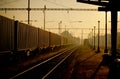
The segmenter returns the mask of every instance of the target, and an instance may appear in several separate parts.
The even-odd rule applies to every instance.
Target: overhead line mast
[[[30,9],[31,11],[30,6],[30,0],[28,0],[28,9],[27,7],[28,13],[28,24],[30,24]]]
[[[0,8],[0,11],[4,11],[2,10],[8,11],[6,10],[13,11],[20,10],[20,11],[24,10],[22,11],[27,10],[28,12],[28,24],[30,24],[30,13],[31,9],[33,11],[43,11],[44,15],[44,31],[45,29],[45,11],[98,11],[98,9],[93,8],[95,9],[85,8],[46,8],[46,6],[43,7],[45,8],[30,8],[30,0],[28,0],[28,8]]]

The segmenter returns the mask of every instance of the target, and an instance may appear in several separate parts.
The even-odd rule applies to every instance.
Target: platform
[[[90,55],[91,53],[91,57],[90,57],[86,60],[82,62],[80,62],[81,60],[81,55],[77,56],[77,57],[72,63],[65,78],[63,79],[107,79],[109,72],[109,67],[105,65],[103,65],[102,61],[103,57],[102,59],[103,54],[103,50],[100,50],[102,51],[96,54],[97,53],[93,50],[86,48],[88,49],[85,48],[81,51],[87,54],[85,55]]]

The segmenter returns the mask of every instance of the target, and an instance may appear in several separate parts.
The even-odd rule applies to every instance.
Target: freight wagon
[[[36,27],[34,27],[30,25],[22,23],[18,21],[15,21],[11,19],[1,16],[0,17],[0,61],[5,59],[6,60],[15,60],[27,58],[28,56],[35,55],[39,53],[44,52],[46,50],[52,50],[57,47],[60,47],[64,45],[64,46],[66,45],[71,43],[68,43],[68,39],[65,37],[58,35],[54,33],[49,32]]]

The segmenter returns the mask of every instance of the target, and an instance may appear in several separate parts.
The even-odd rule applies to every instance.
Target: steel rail
[[[15,75],[10,78],[10,79],[14,79],[25,73],[26,73],[31,70],[47,62],[63,54],[71,49],[71,48],[67,50],[66,51],[67,47],[66,49],[58,52],[59,54],[56,55],[50,58],[45,60],[45,61],[40,62],[40,63],[29,68]],[[61,52],[62,52],[62,53],[61,54]]]
[[[73,50],[72,48],[71,50],[68,50],[71,51],[65,58],[62,59],[62,60],[56,65],[45,75],[42,78],[43,79],[47,78],[59,65],[62,64],[77,48]],[[72,50],[72,51],[71,50]],[[68,51],[67,51],[68,52]]]

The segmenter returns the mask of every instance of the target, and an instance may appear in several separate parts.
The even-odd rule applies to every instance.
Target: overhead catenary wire
[[[5,1],[0,1],[1,2],[0,5],[1,6],[6,5],[10,3],[17,2],[19,0],[9,0],[11,1],[6,0]]]
[[[51,1],[47,0],[42,0],[50,3],[51,3],[57,6],[66,7],[68,8],[70,6],[68,6],[61,4]]]
[[[85,8],[87,9],[83,8],[46,8],[48,7],[40,8],[30,8],[29,4],[30,5],[29,1],[30,2],[29,0],[28,1],[28,5],[29,3],[28,8],[0,8],[0,11],[6,11],[4,12],[9,11],[14,11],[18,10],[23,11],[21,10],[26,11],[27,9],[28,13],[28,24],[30,24],[29,20],[30,22],[30,13],[31,9],[33,11],[44,11],[44,15],[45,13],[45,11],[97,11],[99,10],[95,8],[93,9]],[[44,25],[44,27],[45,27],[45,26]]]
[[[45,10],[50,11],[98,11],[98,9],[94,8],[47,8],[47,6]],[[19,10],[28,10],[28,8],[0,8],[1,11],[6,10],[14,11]],[[40,11],[43,11],[45,9],[43,8],[30,8],[30,10],[38,11],[36,10]]]
[[[97,9],[79,9],[79,8],[46,8],[46,6],[44,6],[44,8],[32,8],[30,7],[30,0],[28,0],[28,8],[0,8],[0,10],[5,10],[5,13],[8,10],[14,11],[14,10],[16,11],[16,10],[27,10],[28,11],[28,24],[30,24],[29,20],[30,21],[30,11],[33,10],[35,11],[37,10],[38,11],[38,10],[42,10],[44,12],[44,16],[45,16],[45,12],[47,10],[47,11],[50,10],[51,11],[57,10],[57,11],[79,11],[80,10],[80,11],[97,11]],[[44,23],[44,29],[45,29],[45,23]],[[44,21],[44,22],[46,22]]]

